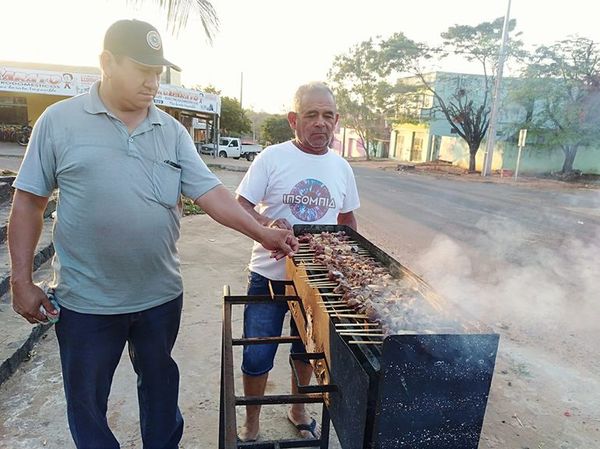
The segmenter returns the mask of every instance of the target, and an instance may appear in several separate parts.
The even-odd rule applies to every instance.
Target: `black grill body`
[[[382,344],[374,345],[349,344],[349,338],[338,333],[335,324],[341,320],[322,311],[322,317],[312,316],[315,321],[322,319],[329,320],[329,341],[325,343],[328,373],[327,382],[336,386],[336,391],[327,394],[326,403],[341,445],[345,449],[477,449],[495,365],[499,336],[479,325],[477,332],[426,334],[413,333],[387,336]],[[412,272],[353,230],[339,226],[304,226],[294,226],[295,234],[344,231],[383,264],[397,277],[413,277],[419,286],[418,291],[426,298],[431,293],[430,288]],[[303,338],[308,334],[305,310],[292,309],[292,314]]]

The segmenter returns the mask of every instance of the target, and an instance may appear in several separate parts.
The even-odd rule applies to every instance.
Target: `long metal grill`
[[[371,260],[373,269],[384,267],[393,278],[409,286],[412,302],[406,313],[417,307],[422,309],[412,317],[418,322],[411,327],[407,320],[403,320],[405,327],[399,329],[386,323],[381,311],[349,306],[348,295],[340,292],[341,277],[337,280],[312,249],[303,245],[294,259],[287,262],[288,276],[294,281],[287,294],[297,294],[301,301],[288,303],[309,354],[323,354],[323,358],[313,363],[319,385],[335,385],[335,391],[326,394],[325,400],[343,449],[386,448],[477,449],[494,367],[499,335],[490,333],[486,328],[462,315],[453,317],[442,301],[424,281],[352,229],[338,226],[294,226],[296,235],[343,231],[350,238],[346,243],[352,247],[356,258]]]

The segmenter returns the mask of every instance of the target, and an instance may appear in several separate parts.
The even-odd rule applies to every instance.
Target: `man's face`
[[[302,98],[298,112],[289,112],[288,117],[289,124],[295,132],[296,138],[304,148],[306,150],[316,153],[320,153],[327,149],[330,143],[339,118],[336,108],[335,102],[331,94],[326,91],[314,90],[306,93]]]
[[[148,66],[140,64],[127,57],[122,57],[118,58],[112,58],[110,65],[110,83],[112,96],[119,102],[120,109],[132,111],[146,109],[152,104],[154,97],[158,91],[160,76],[163,70],[163,66]]]

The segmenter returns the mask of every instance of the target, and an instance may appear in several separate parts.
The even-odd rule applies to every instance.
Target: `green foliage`
[[[450,27],[446,32],[440,33],[444,44],[435,51],[445,56],[451,54],[463,56],[469,62],[479,62],[486,76],[496,71],[497,67],[501,43],[504,17],[500,17],[491,22],[483,22],[475,26],[465,25],[457,25]],[[506,48],[506,56],[512,58],[521,58],[525,56],[522,42],[518,38],[521,32],[512,34]],[[507,31],[513,32],[516,26],[516,19],[510,19]]]
[[[402,33],[396,33],[386,39],[370,39],[353,46],[347,54],[336,56],[329,73],[340,111],[342,124],[354,128],[363,141],[363,146],[370,147],[378,140],[387,138],[386,122],[407,123],[418,123],[426,119],[420,115],[428,97],[434,97],[432,112],[440,112],[448,121],[450,125],[467,143],[471,151],[471,164],[474,170],[476,152],[487,131],[493,83],[493,75],[497,66],[502,33],[503,17],[490,22],[484,22],[474,26],[457,24],[441,34],[444,43],[440,46],[434,47],[411,40]],[[451,92],[439,91],[438,83],[432,83],[427,73],[434,71],[431,65],[432,61],[442,59],[451,55],[458,55],[470,62],[478,62],[483,72],[483,89],[480,82],[474,91],[463,86]],[[507,57],[523,57],[522,42],[514,34],[506,51]],[[514,30],[516,22],[509,21],[509,29]]]
[[[366,151],[367,160],[370,158],[369,150],[375,148],[377,140],[386,140],[390,137],[385,118],[393,109],[393,86],[384,78],[382,70],[383,66],[382,62],[385,54],[380,47],[380,42],[370,39],[356,45],[346,54],[336,56],[328,75],[334,91],[342,126],[353,128],[357,132]]]
[[[198,14],[206,36],[210,42],[218,30],[219,22],[215,9],[210,1],[206,0],[126,0],[127,3],[141,6],[150,3],[156,4],[162,9],[167,10],[167,25],[170,31],[177,35],[181,29],[186,27],[188,18],[193,14]]]
[[[579,148],[589,146],[600,140],[600,49],[598,44],[586,38],[575,37],[559,41],[552,45],[538,47],[531,57],[530,62],[523,72],[525,79],[521,86],[512,93],[513,99],[522,104],[526,113],[520,127],[526,128],[538,147],[545,148],[561,148],[565,156],[562,172],[567,174],[573,170],[573,163]]]
[[[290,126],[286,115],[272,115],[264,120],[261,127],[261,138],[264,143],[273,144],[283,142],[289,140],[295,136]]]
[[[386,74],[395,74],[400,75],[407,70],[420,80],[420,85],[426,89],[435,99],[432,109],[433,114],[439,112],[448,122],[450,126],[468,145],[470,152],[469,170],[474,170],[476,154],[488,130],[494,75],[497,70],[504,18],[502,17],[490,22],[483,22],[475,26],[465,25],[454,25],[441,34],[443,41],[442,46],[432,47],[411,41],[401,34],[394,35],[382,44],[386,54],[384,65]],[[434,58],[442,59],[452,55],[458,55],[470,62],[478,63],[482,71],[482,80],[468,85],[454,82],[458,87],[448,90],[449,83],[431,82],[426,73],[428,63]],[[505,53],[507,58],[522,58],[525,53],[522,49],[523,43],[517,39],[518,33],[512,36]],[[399,103],[406,105],[414,101],[415,91],[398,95]],[[511,19],[508,30],[514,30],[517,21]],[[416,93],[423,95],[422,89],[417,89]],[[410,121],[414,122],[418,118],[413,115]],[[413,85],[414,79],[405,80]],[[400,111],[408,109],[399,107]]]
[[[210,84],[203,88],[199,87],[197,87],[197,89],[203,91],[201,92],[208,93],[218,95],[220,96],[221,94],[221,90],[217,89],[214,85]]]
[[[265,120],[272,116],[273,114],[261,111],[262,112],[257,112],[252,110],[246,109],[245,111],[252,124],[252,133],[253,137],[256,141],[264,144],[264,138],[262,135],[262,126]]]
[[[206,212],[194,203],[190,198],[184,197],[182,195],[183,210],[183,214],[184,216],[205,214]]]
[[[252,128],[252,124],[250,120],[246,115],[245,111],[241,108],[238,100],[225,96],[221,98],[221,108],[220,127],[222,135],[228,135],[241,136],[242,134],[251,132]]]

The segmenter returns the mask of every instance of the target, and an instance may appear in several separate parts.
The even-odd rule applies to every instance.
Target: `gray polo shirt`
[[[200,159],[188,133],[179,122],[153,105],[146,118],[130,135],[125,124],[108,111],[98,95],[99,81],[85,94],[56,103],[45,111],[35,125],[26,154],[14,184],[14,188],[46,197],[56,188],[60,190],[53,236],[56,253],[54,260],[56,294],[59,304],[81,313],[112,314],[136,312],[160,305],[178,296],[183,289],[176,243],[180,234],[180,211],[178,204],[180,192],[194,200],[221,183]]]

